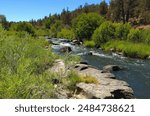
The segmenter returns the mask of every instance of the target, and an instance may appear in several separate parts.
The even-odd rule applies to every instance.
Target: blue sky
[[[0,14],[1,14],[5,15],[8,21],[28,21],[32,19],[37,19],[45,17],[43,16],[47,16],[51,13],[52,14],[56,13],[60,13],[61,12],[63,8],[69,8],[69,10],[73,10],[81,5],[84,5],[85,3],[92,4],[92,3],[96,4],[101,2],[103,0],[0,0]],[[104,0],[107,2],[110,0]]]

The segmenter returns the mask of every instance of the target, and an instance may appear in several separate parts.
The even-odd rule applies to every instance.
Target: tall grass
[[[53,62],[57,57],[51,52],[51,49],[48,43],[43,39],[36,39],[30,36],[30,35],[20,38],[20,37],[16,35],[14,36],[13,34],[8,36],[6,31],[3,35],[0,31],[1,35],[0,40],[0,98],[49,98],[53,97],[54,93],[54,89],[52,84],[50,81],[52,75],[45,72],[46,68],[50,67]]]
[[[103,45],[103,48],[107,51],[108,51],[112,48],[113,48],[116,50],[114,51],[123,52],[124,55],[129,57],[136,58],[140,58],[144,59],[148,57],[150,54],[150,46],[146,44],[140,43],[135,43],[126,41],[122,41],[117,40],[113,41],[110,41]]]

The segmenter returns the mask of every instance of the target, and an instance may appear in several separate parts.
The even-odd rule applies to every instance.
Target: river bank
[[[119,53],[119,54],[124,56],[127,57],[133,58],[146,59],[150,59],[150,46],[146,44],[140,43],[133,43],[128,41],[124,41],[117,40],[113,41],[110,41],[103,45],[102,47],[105,51],[110,52],[114,52]]]

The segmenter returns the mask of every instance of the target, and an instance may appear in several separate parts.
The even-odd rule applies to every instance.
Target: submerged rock
[[[114,71],[118,71],[122,70],[122,67],[121,67],[117,65],[106,65],[108,66],[104,66],[103,69],[102,73],[110,72]]]
[[[63,46],[65,47],[60,48],[60,52],[71,52],[72,51],[71,47],[67,46]]]

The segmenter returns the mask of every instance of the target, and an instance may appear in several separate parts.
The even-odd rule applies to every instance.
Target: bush
[[[80,39],[81,40],[86,39],[84,38],[88,38],[90,39],[94,31],[97,27],[102,24],[103,21],[104,23],[104,18],[99,15],[100,14],[94,13],[87,13],[89,14],[84,14],[80,15],[74,20],[73,21],[73,27],[76,37]]]
[[[143,42],[150,45],[150,30],[143,30],[142,32]]]
[[[114,25],[110,22],[104,22],[100,27],[95,30],[93,35],[92,38],[96,44],[97,45],[99,46],[114,38],[115,36],[115,29]]]
[[[84,44],[83,42],[84,46],[91,48],[95,47],[95,43],[92,39],[91,41],[86,40],[85,42],[84,40]]]
[[[19,22],[17,23],[13,23],[10,28],[11,31],[15,31],[20,32],[24,31],[32,35],[35,35],[35,31],[34,28],[31,23],[25,22]]]
[[[131,27],[132,26],[128,23],[125,24],[121,23],[116,23],[114,24],[115,28],[115,34],[116,38],[118,38],[122,40],[128,39],[127,38],[127,37],[130,31]]]
[[[131,29],[129,34],[128,35],[128,40],[134,42],[142,42],[143,40],[141,39],[143,39],[141,31],[138,29]]]
[[[75,39],[75,35],[73,31],[70,29],[65,29],[65,28],[61,30],[62,31],[58,33],[57,36],[59,38],[63,38],[72,40]]]

